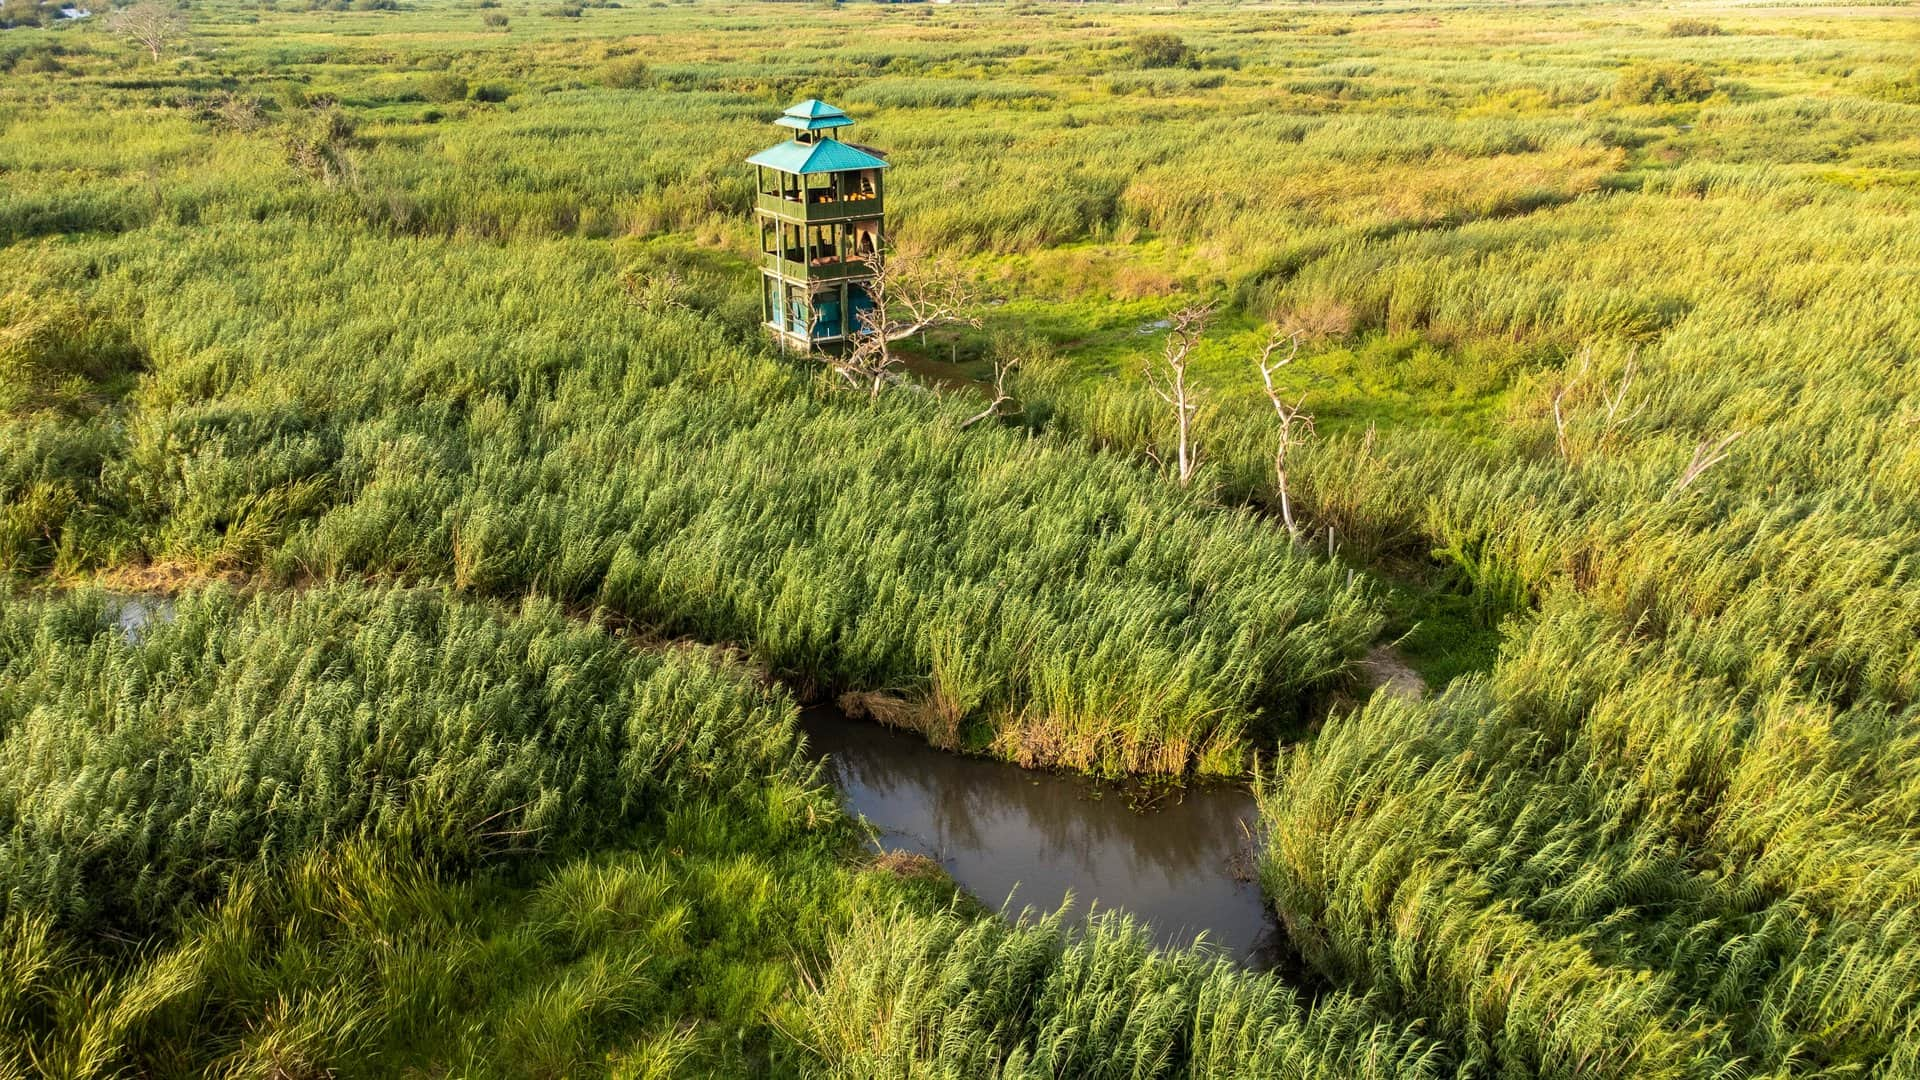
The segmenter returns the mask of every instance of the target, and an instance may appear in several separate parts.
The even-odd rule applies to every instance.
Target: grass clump
[[[426,77],[421,86],[421,96],[427,101],[437,103],[446,103],[463,100],[468,96],[469,84],[465,78],[452,72],[440,72]]]
[[[641,89],[651,84],[651,70],[644,60],[637,57],[623,57],[609,63],[601,72],[601,82],[608,87],[616,89]]]

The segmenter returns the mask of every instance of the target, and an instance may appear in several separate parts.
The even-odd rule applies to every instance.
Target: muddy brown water
[[[1015,916],[1024,908],[1051,912],[1070,896],[1074,921],[1095,910],[1122,909],[1148,924],[1157,943],[1177,948],[1203,938],[1256,970],[1292,969],[1282,933],[1252,880],[1256,807],[1250,792],[1226,787],[1166,791],[1154,799],[1085,778],[1025,770],[1009,764],[944,752],[913,735],[848,717],[830,708],[812,707],[801,714],[811,756],[822,759],[847,808],[873,824],[882,848],[918,853],[938,861],[958,884],[981,901]]]

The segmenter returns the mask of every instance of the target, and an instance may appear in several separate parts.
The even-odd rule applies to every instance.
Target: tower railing
[[[879,216],[884,213],[884,198],[879,195],[803,200],[763,192],[757,195],[756,208],[786,219],[811,223]]]

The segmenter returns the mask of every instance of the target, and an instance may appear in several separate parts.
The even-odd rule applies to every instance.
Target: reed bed
[[[156,244],[99,292],[142,307],[137,325],[153,368],[130,415],[107,494],[82,462],[10,556],[84,568],[122,541],[62,525],[75,517],[116,531],[138,521],[143,554],[159,562],[252,570],[290,583],[370,576],[443,581],[489,596],[544,595],[573,606],[602,607],[663,633],[738,644],[766,668],[822,690],[889,693],[914,705],[900,716],[946,745],[987,750],[1020,762],[1106,772],[1239,773],[1251,748],[1313,693],[1337,683],[1380,623],[1366,583],[1292,545],[1250,514],[1226,512],[1080,447],[1011,431],[962,431],[967,405],[903,393],[870,409],[741,344],[708,317],[633,308],[618,291],[618,266],[604,249],[578,243],[482,254],[441,241],[343,237],[300,228],[278,235],[273,272],[249,274],[264,237],[232,229]],[[35,446],[57,437],[41,425],[22,439]],[[89,497],[131,508],[108,516]],[[309,312],[292,328],[273,312]]]
[[[110,600],[96,595],[51,602],[9,601],[0,619],[0,817],[4,910],[43,913],[88,932],[152,933],[184,906],[216,897],[244,867],[276,867],[355,839],[409,854],[432,872],[471,869],[492,861],[597,846],[681,801],[747,798],[771,775],[802,785],[809,775],[794,746],[792,706],[742,672],[695,653],[639,653],[599,630],[570,623],[553,604],[531,603],[511,619],[431,593],[335,588],[249,602],[224,589],[190,596],[128,641]]]
[[[824,970],[808,981],[805,1039],[834,1076],[999,1077],[1413,1077],[1446,1075],[1446,1058],[1433,1043],[1392,1024],[1363,999],[1328,993],[1309,1004],[1277,980],[1247,973],[1204,948],[1174,953],[1155,952],[1141,928],[1115,913],[1096,918],[1085,931],[1065,932],[1058,917],[1035,917],[1014,926],[941,912],[926,914],[895,910],[867,920],[835,939]]]
[[[239,573],[315,600],[193,599],[177,627],[121,643],[94,602],[5,602],[14,680],[0,685],[9,883],[0,1000],[16,1073],[367,1072],[923,1075],[1899,1076],[1920,1073],[1913,762],[1920,759],[1920,459],[1912,47],[1904,22],[1875,9],[1713,10],[1712,33],[1676,33],[1674,15],[1603,3],[1392,10],[880,5],[586,8],[577,19],[419,3],[395,12],[253,10],[215,0],[192,9],[204,49],[138,67],[91,26],[10,30],[1,44],[0,569],[14,577]],[[1048,922],[1007,927],[882,872],[854,872],[793,759],[787,706],[712,658],[634,654],[561,622],[557,609],[742,648],[757,666],[963,749],[1099,772],[1232,773],[1312,715],[1379,634],[1461,609],[1502,647],[1428,700],[1343,707],[1276,762],[1263,794],[1263,883],[1298,950],[1333,988],[1314,1002],[1201,954],[1155,954],[1118,920],[1077,937]],[[903,390],[868,408],[755,344],[746,155],[789,101],[811,95],[854,104],[860,138],[893,151],[892,233],[972,261],[1002,347],[1025,356],[1018,425],[959,427],[975,406]],[[526,854],[427,820],[370,772],[265,830],[237,774],[312,789],[329,774],[296,745],[378,756],[373,729],[415,740],[418,783],[453,783],[445,824],[524,814],[580,790],[596,821],[556,818]],[[1136,379],[1156,318],[1199,296],[1226,308],[1196,363],[1208,466],[1190,493],[1164,482],[1167,417]],[[1284,379],[1321,422],[1290,462],[1306,546],[1271,523],[1272,418],[1247,360],[1271,323],[1302,330],[1306,347]],[[639,777],[635,804],[610,784],[629,740],[691,725],[721,741]],[[1623,79],[1682,64],[1705,100],[1635,102]],[[1186,67],[1144,69],[1130,41],[1173,24]],[[498,660],[516,642],[599,672],[583,705],[570,666]],[[383,669],[399,626],[433,647],[417,673]],[[234,642],[230,671],[187,648],[193,626]],[[639,735],[589,719],[614,700],[650,716]],[[72,937],[95,922],[155,935],[146,945]],[[1402,612],[1376,573],[1432,606]],[[368,578],[458,594],[357,589]]]

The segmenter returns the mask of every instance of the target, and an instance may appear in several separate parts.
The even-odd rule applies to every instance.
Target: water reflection
[[[131,594],[107,593],[108,614],[127,641],[137,641],[142,637],[147,626],[155,622],[170,622],[174,615],[174,601],[168,597]]]
[[[1286,957],[1279,931],[1251,879],[1255,803],[1246,791],[1222,788],[1174,792],[1143,812],[1118,788],[1075,777],[1032,772],[1006,764],[945,753],[912,736],[821,708],[802,714],[812,754],[823,757],[849,808],[874,823],[886,848],[915,851],[938,860],[959,884],[988,904],[1053,909],[1071,892],[1077,914],[1120,907],[1149,923],[1161,944],[1184,947],[1201,934],[1251,966],[1270,969]]]

